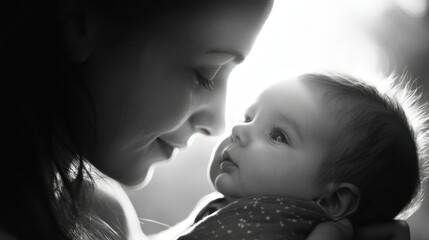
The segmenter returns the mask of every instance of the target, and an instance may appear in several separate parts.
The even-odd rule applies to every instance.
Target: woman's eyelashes
[[[287,136],[283,131],[283,130],[277,127],[273,127],[270,132],[269,135],[271,139],[277,142],[284,143],[284,144],[288,144],[290,143]]]
[[[213,81],[220,69],[221,69],[222,65],[218,66],[208,66],[200,68],[195,69],[195,71],[197,82],[200,85],[206,88],[211,91],[214,90],[214,81]]]
[[[214,89],[214,84],[213,80],[208,79],[206,78],[197,71],[195,71],[196,79],[196,84],[202,86],[207,89],[211,91],[215,90]]]

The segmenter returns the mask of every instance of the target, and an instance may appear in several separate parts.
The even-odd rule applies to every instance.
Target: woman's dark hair
[[[88,110],[88,103],[92,103],[91,96],[82,81],[75,63],[70,62],[62,32],[59,13],[61,1],[55,0],[6,0],[1,2],[0,68],[1,88],[0,104],[2,112],[1,122],[3,141],[1,148],[1,163],[0,186],[2,193],[0,204],[0,229],[20,239],[79,239],[83,236],[96,239],[116,238],[117,234],[98,217],[90,215],[88,208],[92,200],[91,192],[94,188],[94,182],[85,159],[79,134],[83,122],[95,128],[96,117],[95,111],[83,112]],[[144,16],[143,22],[153,21],[155,16],[177,10],[179,6],[189,10],[194,6],[191,1],[184,2],[167,0],[161,1],[129,1],[122,4],[114,21],[125,21],[130,24],[139,24],[128,11],[137,11],[126,4],[139,4],[150,10],[140,15]],[[91,0],[102,11],[111,12],[122,1],[105,1]]]
[[[52,0],[16,1],[10,0],[2,3],[1,13],[3,20],[1,24],[0,55],[1,60],[0,75],[2,84],[0,104],[3,114],[1,120],[1,124],[4,141],[1,147],[2,172],[0,178],[2,193],[0,205],[0,228],[20,239],[72,239],[85,235],[92,237],[93,233],[101,230],[94,231],[89,228],[96,227],[97,219],[91,219],[86,210],[86,203],[90,202],[92,180],[85,163],[78,134],[79,121],[91,121],[82,112],[79,100],[90,97],[85,94],[85,88],[70,67],[60,31],[58,16],[58,1]],[[80,193],[85,181],[85,194]]]

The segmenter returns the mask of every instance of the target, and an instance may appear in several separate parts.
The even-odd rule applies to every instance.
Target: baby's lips
[[[226,147],[225,148],[222,152],[222,156],[223,160],[227,160],[237,165],[237,164],[233,159],[231,156],[230,151],[232,147],[232,143],[231,145],[229,145]]]
[[[231,160],[232,162],[232,160],[228,151],[227,150],[229,149],[225,149],[222,153],[222,158],[225,160]]]
[[[223,140],[217,148],[215,158],[219,163],[225,160],[226,159],[231,160],[231,157],[229,152],[233,145],[233,141],[232,143],[231,138],[228,137]]]

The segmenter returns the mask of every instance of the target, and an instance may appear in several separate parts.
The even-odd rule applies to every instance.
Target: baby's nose
[[[232,128],[232,135],[233,142],[241,146],[244,146],[248,144],[249,140],[249,134],[247,130],[246,131],[247,126],[245,125],[237,125]]]

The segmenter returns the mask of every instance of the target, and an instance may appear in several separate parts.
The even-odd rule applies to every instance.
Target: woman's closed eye
[[[197,77],[197,83],[202,86],[208,89],[209,90],[214,90],[214,83],[213,81],[220,69],[221,69],[222,65],[218,66],[208,66],[200,68],[195,69],[196,79]]]
[[[269,134],[270,138],[275,141],[278,142],[286,144],[289,144],[289,141],[287,136],[283,131],[283,130],[277,127],[273,127]]]

